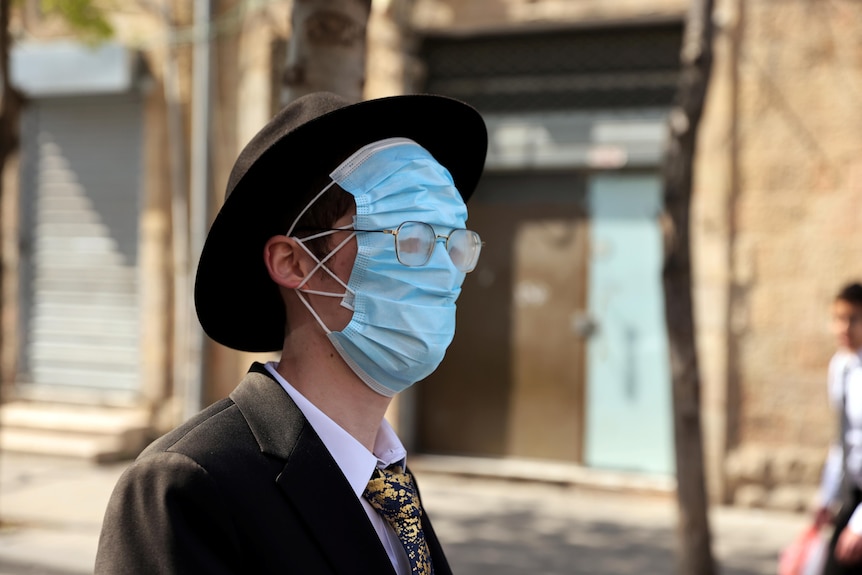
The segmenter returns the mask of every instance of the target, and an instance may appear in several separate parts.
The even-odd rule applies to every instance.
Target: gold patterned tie
[[[421,525],[421,508],[412,477],[408,472],[402,471],[402,467],[397,464],[385,469],[376,469],[371,478],[363,495],[385,520],[390,524],[404,546],[411,568],[411,575],[432,575],[433,571],[429,551]]]

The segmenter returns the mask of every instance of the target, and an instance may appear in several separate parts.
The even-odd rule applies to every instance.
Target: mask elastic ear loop
[[[330,188],[337,182],[333,180],[323,188],[303,209],[297,216],[293,223],[291,225],[286,235],[290,237],[297,224],[301,218],[316,201]]]
[[[304,244],[302,240],[298,240],[298,244],[305,250],[307,254],[319,263],[294,290],[300,300],[328,336],[332,332],[325,324],[317,313],[310,304],[304,294],[306,293],[331,297],[339,297],[344,298],[346,294],[338,294],[313,290],[303,290],[301,289],[316,271],[321,268],[342,285],[347,292],[354,293],[351,289],[327,267],[324,264],[355,235],[355,232],[349,235],[346,239],[339,244],[322,260],[317,260],[316,256]]]
[[[333,249],[330,252],[324,259],[320,260],[304,245],[304,241],[297,238],[298,244],[305,250],[308,255],[318,262],[317,264],[300,284],[294,289],[301,289],[311,278],[318,269],[322,269],[325,271],[348,291],[352,291],[340,278],[324,264],[355,236],[356,232],[353,232]],[[308,293],[315,293],[309,290]]]
[[[300,300],[305,306],[316,320],[321,327],[328,336],[332,331],[327,327],[319,316],[307,300],[299,289],[295,289],[295,291]]]
[[[303,237],[304,238],[295,238],[301,242],[305,242],[327,236],[332,235],[338,231],[350,231],[354,225],[349,224],[344,226],[325,230],[316,234]]]

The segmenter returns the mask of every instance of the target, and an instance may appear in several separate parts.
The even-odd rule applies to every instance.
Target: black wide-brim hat
[[[390,97],[351,104],[333,93],[315,93],[300,98],[286,106],[248,143],[239,156],[229,178],[225,201],[208,234],[199,260],[194,293],[197,316],[207,336],[228,347],[249,352],[281,351],[285,333],[285,311],[278,287],[270,278],[264,263],[264,246],[270,237],[286,233],[291,222],[319,190],[316,186],[345,159],[364,145],[390,137],[404,137],[414,140],[430,152],[439,163],[448,169],[465,203],[475,189],[483,169],[487,147],[487,134],[484,122],[478,112],[463,102],[436,95],[411,95]]]

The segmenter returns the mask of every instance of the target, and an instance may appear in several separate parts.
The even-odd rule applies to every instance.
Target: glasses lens
[[[473,231],[464,229],[455,229],[450,234],[447,243],[447,250],[454,265],[462,272],[471,272],[475,268],[478,261],[481,249],[481,240],[479,234]]]
[[[399,262],[406,266],[421,266],[426,264],[430,258],[436,239],[435,232],[430,225],[419,222],[404,222],[398,227],[396,235],[396,254]]]

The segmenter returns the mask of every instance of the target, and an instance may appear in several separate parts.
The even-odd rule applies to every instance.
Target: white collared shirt
[[[384,418],[375,440],[374,453],[370,452],[357,440],[307,399],[277,372],[277,362],[268,362],[265,367],[292,399],[320,438],[342,472],[362,505],[398,575],[410,575],[410,566],[403,546],[392,528],[362,495],[375,468],[384,468],[394,463],[406,460],[406,450],[389,423]]]
[[[828,381],[828,391],[830,403],[840,418],[846,395],[846,410],[848,427],[844,440],[848,451],[845,464],[841,439],[831,446],[824,469],[820,492],[820,499],[823,504],[835,503],[838,499],[845,466],[848,477],[858,488],[862,489],[862,360],[858,353],[840,351],[834,355],[829,364]],[[855,510],[847,526],[854,532],[862,536],[862,505]]]

